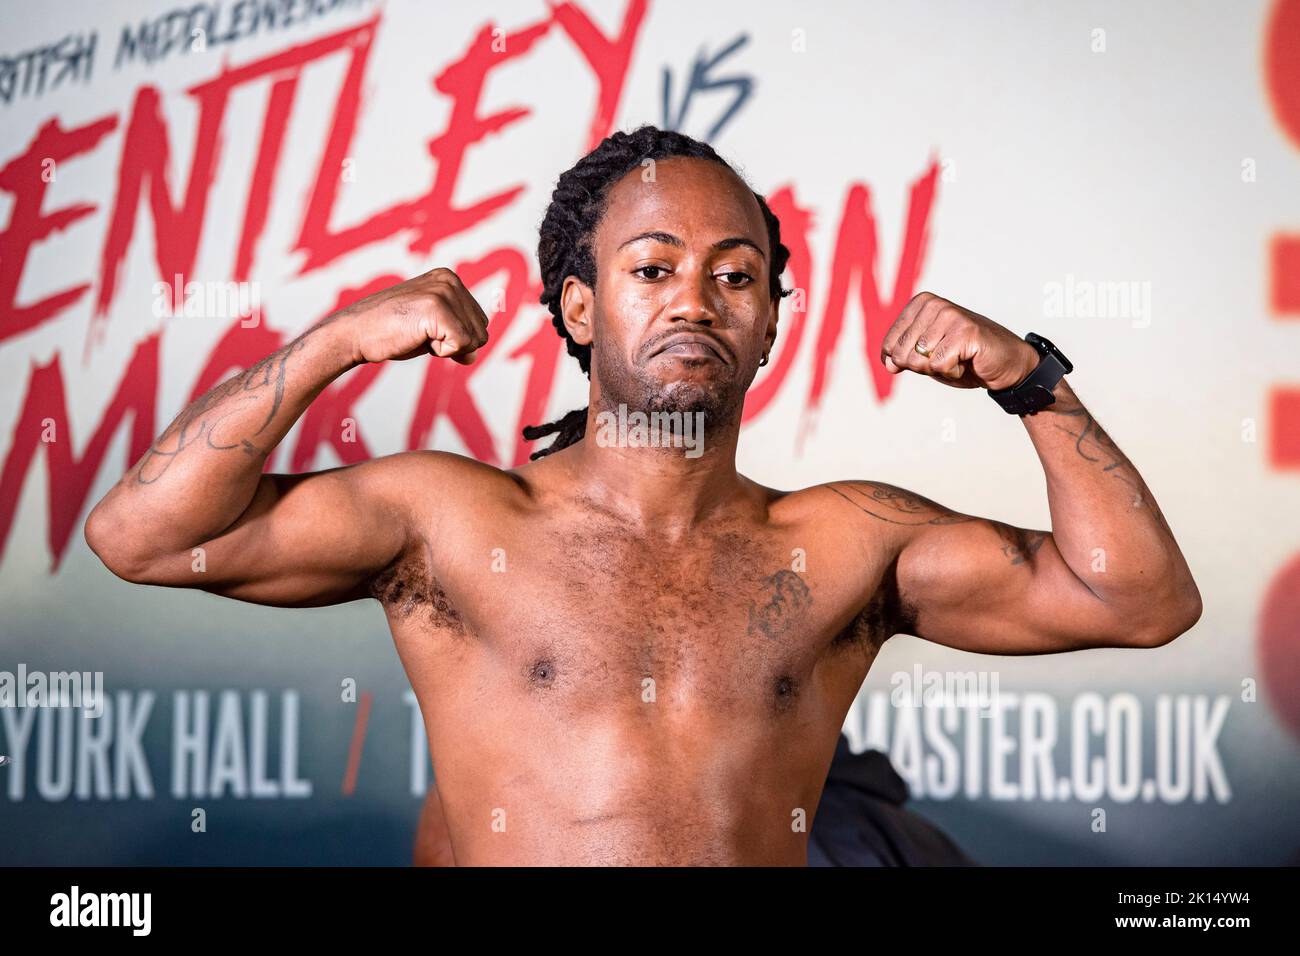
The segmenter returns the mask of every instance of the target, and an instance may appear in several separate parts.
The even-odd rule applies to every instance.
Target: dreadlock
[[[591,346],[576,343],[564,325],[559,295],[566,277],[572,274],[593,290],[597,282],[593,240],[596,229],[605,212],[609,187],[642,164],[644,160],[684,157],[709,160],[736,172],[710,145],[679,133],[644,124],[630,132],[616,131],[560,176],[539,230],[538,257],[543,286],[540,302],[548,307],[557,333],[565,340],[568,355],[576,358],[583,373],[590,377]],[[574,444],[585,436],[587,407],[572,410],[554,422],[523,427],[523,438],[532,441],[555,433],[553,444],[530,455],[534,460]],[[770,294],[774,298],[790,294],[780,286],[780,277],[789,259],[789,249],[781,243],[779,222],[760,193],[754,192],[766,223],[772,258],[770,273]]]

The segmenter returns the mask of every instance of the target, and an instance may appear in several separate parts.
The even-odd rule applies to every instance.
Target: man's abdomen
[[[806,865],[808,833],[838,732],[838,725],[766,726],[752,714],[721,715],[700,710],[660,711],[653,716],[626,714],[534,714],[532,721],[498,706],[494,715],[446,722],[444,733],[431,732],[431,752],[458,865]]]

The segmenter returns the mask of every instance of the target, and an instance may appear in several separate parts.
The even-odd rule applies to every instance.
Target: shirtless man
[[[419,450],[305,475],[262,474],[268,455],[326,384],[359,364],[426,357],[469,364],[488,341],[487,318],[455,274],[442,267],[354,303],[190,405],[90,514],[86,540],[111,571],[130,582],[199,589],[249,602],[294,608],[377,598],[422,711],[457,864],[806,864],[809,828],[844,717],[883,641],[898,631],[973,652],[1008,655],[1163,645],[1195,624],[1202,610],[1198,591],[1169,527],[1137,471],[1060,379],[1051,406],[1021,419],[1045,471],[1052,532],[1029,530],[955,512],[909,491],[871,480],[843,480],[786,493],[737,474],[735,456],[744,394],[774,344],[787,250],[765,201],[704,143],[645,126],[612,136],[561,177],[540,233],[543,300],[590,380],[590,407],[525,436],[559,432],[551,453],[506,471],[455,454]],[[1041,361],[1034,346],[991,320],[924,292],[902,311],[880,350],[884,366],[962,388],[1017,386]],[[705,414],[704,453],[601,440],[599,412],[618,409]],[[202,547],[207,570],[194,572],[192,550]],[[985,414],[1005,413],[983,398]]]

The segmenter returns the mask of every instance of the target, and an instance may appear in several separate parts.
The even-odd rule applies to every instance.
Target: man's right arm
[[[487,339],[485,316],[453,272],[436,269],[336,312],[251,368],[217,386],[188,406],[93,510],[85,526],[86,541],[111,571],[130,582],[202,589],[247,601],[284,606],[316,606],[364,598],[368,581],[405,549],[410,526],[405,502],[418,473],[421,486],[434,485],[456,456],[425,452],[397,455],[305,475],[262,474],[268,456],[311,402],[336,377],[359,364],[431,354],[467,363]]]

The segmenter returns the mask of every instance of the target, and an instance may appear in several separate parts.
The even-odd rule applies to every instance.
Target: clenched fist
[[[1016,385],[1034,370],[1040,359],[1038,352],[1020,337],[989,319],[928,292],[922,292],[913,297],[886,334],[881,347],[881,361],[889,372],[896,374],[906,369],[927,375],[954,387],[996,390]],[[929,355],[916,350],[918,345]]]
[[[408,359],[424,354],[451,359],[461,364],[473,364],[476,351],[488,342],[487,316],[454,272],[446,268],[435,269],[360,300],[339,313],[338,318],[348,322],[356,360],[367,362]]]

